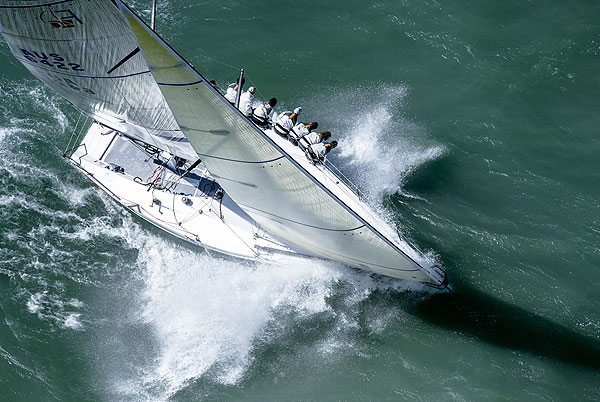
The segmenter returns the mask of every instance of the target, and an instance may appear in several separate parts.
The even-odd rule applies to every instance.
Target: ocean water
[[[302,105],[304,117],[331,131],[341,144],[332,157],[343,172],[368,191],[370,202],[397,225],[404,238],[447,269],[454,293],[437,293],[412,284],[372,276],[332,263],[314,263],[292,269],[212,257],[163,233],[121,209],[60,157],[79,118],[71,106],[30,75],[12,56],[5,42],[0,40],[0,223],[0,401],[600,401],[600,112],[600,2],[537,2],[339,1],[210,1],[158,0],[157,32],[198,69],[223,87],[235,80],[242,66],[264,100],[276,95],[280,111]],[[127,2],[148,19],[151,0]]]

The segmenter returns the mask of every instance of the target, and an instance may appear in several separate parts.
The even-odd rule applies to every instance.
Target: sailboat
[[[448,281],[444,270],[433,264],[399,237],[396,231],[363,200],[359,191],[329,162],[315,163],[297,146],[269,130],[262,129],[247,118],[166,42],[148,25],[120,0],[6,0],[0,7],[0,31],[15,57],[34,75],[67,100],[93,122],[85,125],[85,136],[64,153],[65,158],[103,191],[130,211],[160,228],[207,250],[244,259],[290,264],[309,258],[324,258],[393,278],[421,282],[438,289],[448,288]]]

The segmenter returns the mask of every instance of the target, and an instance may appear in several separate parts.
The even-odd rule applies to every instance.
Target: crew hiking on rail
[[[302,107],[297,107],[292,111],[287,111],[278,115],[273,111],[277,103],[277,98],[272,98],[266,103],[261,102],[256,106],[255,98],[256,88],[252,86],[246,91],[241,93],[238,110],[263,130],[271,129],[280,136],[287,139],[304,151],[308,158],[315,162],[324,162],[325,156],[338,145],[337,141],[328,142],[331,136],[330,131],[315,132],[318,126],[317,122],[308,123],[298,122],[298,117],[302,112]],[[223,96],[234,106],[238,93],[242,89],[245,81],[243,78],[229,85]],[[223,94],[215,81],[211,79],[210,83],[219,93]]]

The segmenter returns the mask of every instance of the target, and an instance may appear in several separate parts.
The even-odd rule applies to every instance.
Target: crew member
[[[223,94],[223,92],[220,87],[219,88],[215,80],[210,80],[209,82],[210,86],[211,86],[221,94]]]
[[[253,122],[262,127],[266,127],[272,120],[273,115],[274,111],[273,110],[274,106],[278,103],[276,98],[271,98],[268,103],[261,104],[253,110],[252,117]]]
[[[239,87],[243,87],[245,80],[242,76],[241,85],[237,85],[239,84],[239,80],[238,78],[238,82],[230,84],[229,85],[224,96],[231,104],[235,104],[237,93]]]
[[[323,161],[325,157],[333,148],[337,147],[338,142],[334,140],[329,143],[320,143],[312,144],[310,147],[313,154],[317,157],[319,161]]]
[[[329,131],[325,130],[318,133],[314,132],[310,132],[310,133],[303,137],[303,141],[302,142],[305,146],[309,146],[313,144],[321,143],[328,140],[331,136],[331,134]]]
[[[296,125],[297,121],[297,116],[301,113],[302,109],[301,107],[297,107],[293,112],[285,112],[280,115],[279,116],[274,125],[274,131],[279,135],[286,139],[291,129]]]
[[[240,99],[239,109],[246,117],[251,117],[252,113],[252,105],[254,98],[254,93],[256,92],[256,88],[252,85],[247,91],[241,94]]]
[[[298,141],[300,141],[304,136],[308,135],[311,131],[316,129],[318,126],[318,122],[313,122],[309,124],[301,123],[296,124],[288,134],[288,138],[294,145],[298,145]]]

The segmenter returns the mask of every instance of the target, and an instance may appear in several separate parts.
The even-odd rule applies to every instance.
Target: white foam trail
[[[258,344],[268,344],[285,335],[286,329],[310,316],[327,313],[336,321],[334,333],[324,334],[324,341],[317,344],[317,353],[330,359],[337,349],[342,354],[353,351],[340,349],[352,343],[343,334],[358,325],[353,316],[340,311],[334,311],[329,301],[342,282],[343,292],[334,296],[343,299],[344,310],[365,300],[374,289],[406,289],[407,284],[380,278],[374,279],[364,272],[358,272],[334,263],[314,261],[294,267],[233,261],[196,253],[190,249],[174,245],[169,239],[147,234],[136,225],[111,229],[111,235],[121,236],[140,251],[135,277],[142,280],[144,286],[140,313],[141,325],[150,325],[155,336],[156,358],[134,374],[122,375],[109,374],[113,392],[126,399],[164,401],[199,378],[224,384],[238,384],[253,363],[253,352]],[[120,360],[122,356],[108,356],[113,360]]]
[[[0,79],[0,85],[3,89],[3,101],[0,105],[0,141],[5,141],[8,137],[20,143],[27,141],[33,136],[46,136],[49,144],[57,145],[56,141],[65,131],[69,125],[68,117],[60,110],[59,105],[66,104],[64,100],[36,80],[28,80],[24,82],[6,82]],[[22,135],[15,136],[16,132]]]
[[[81,314],[77,313],[68,313],[64,319],[63,326],[63,327],[76,330],[79,330],[83,328],[83,324],[80,321]]]
[[[187,251],[157,246],[145,250],[143,262],[147,270],[146,302],[144,312],[145,319],[154,326],[161,346],[161,352],[156,367],[147,373],[145,382],[159,385],[163,397],[167,398],[191,380],[209,373],[214,380],[228,384],[238,383],[251,361],[251,353],[254,342],[263,335],[266,327],[280,310],[291,311],[301,316],[326,311],[329,307],[326,301],[331,292],[331,284],[340,278],[341,273],[327,264],[315,264],[294,268],[262,264],[247,265],[202,255],[197,256]]]

